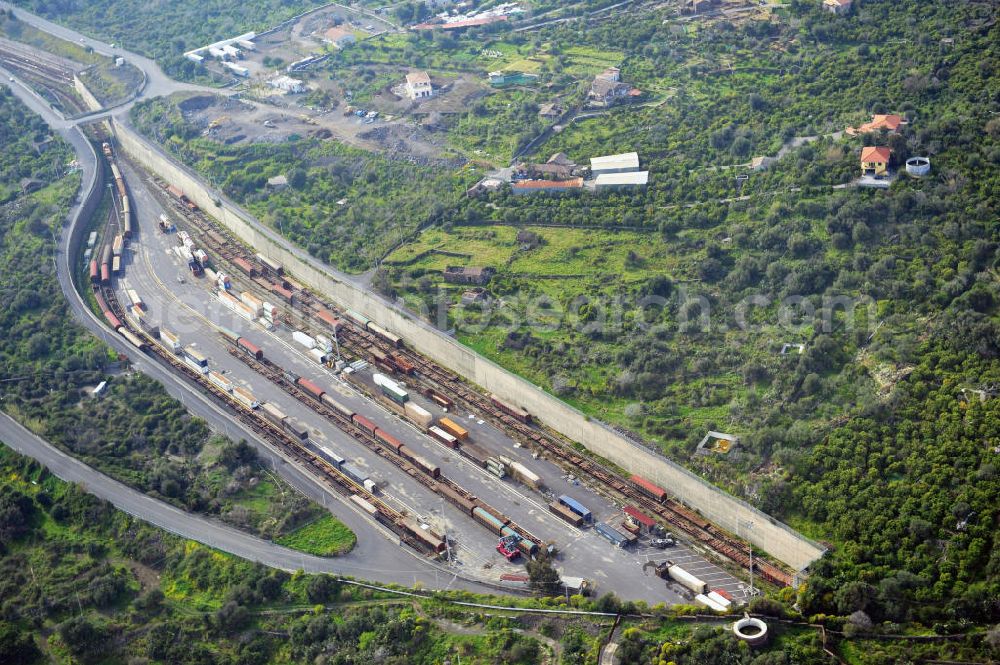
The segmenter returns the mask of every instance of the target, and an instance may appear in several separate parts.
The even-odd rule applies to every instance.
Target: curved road
[[[66,480],[85,483],[89,491],[110,501],[119,508],[168,530],[242,557],[276,567],[356,576],[407,585],[419,583],[431,588],[460,588],[482,593],[497,593],[496,587],[460,578],[454,572],[436,564],[399,545],[396,536],[372,522],[348,503],[265,443],[202,393],[152,358],[140,352],[106,328],[87,306],[73,283],[72,257],[68,250],[79,221],[81,205],[91,193],[97,174],[97,156],[80,129],[63,119],[25,85],[5,73],[3,81],[31,110],[39,115],[74,148],[83,175],[80,193],[68,216],[69,222],[63,229],[55,257],[57,277],[72,314],[82,325],[118,352],[127,355],[135,368],[160,381],[169,394],[181,401],[191,413],[206,420],[217,430],[232,438],[244,438],[256,447],[261,458],[297,490],[321,505],[336,504],[338,518],[358,535],[358,544],[347,556],[329,559],[301,554],[236,530],[208,517],[189,514],[157,501],[90,468],[12,422],[0,419],[0,437],[21,452],[40,461]]]

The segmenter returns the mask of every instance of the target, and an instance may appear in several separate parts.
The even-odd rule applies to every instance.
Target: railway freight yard
[[[667,492],[636,476],[626,480],[580,456],[532,423],[530,412],[479,393],[406,348],[404,340],[357,313],[332,307],[301,287],[272,260],[243,247],[208,220],[177,188],[139,171],[104,146],[115,184],[113,214],[88,267],[98,306],[112,326],[136,346],[159,357],[205,389],[269,441],[323,480],[343,500],[333,511],[353,511],[367,515],[387,546],[405,546],[466,578],[485,581],[516,592],[526,589],[525,561],[548,551],[572,594],[581,586],[655,604],[743,602],[753,590],[730,572],[753,564],[756,579],[787,586],[791,576],[770,563],[752,560],[744,547],[668,497]]]

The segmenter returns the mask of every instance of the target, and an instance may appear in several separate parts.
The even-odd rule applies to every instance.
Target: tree
[[[547,553],[541,553],[534,560],[527,563],[527,570],[529,578],[529,584],[531,588],[544,593],[552,595],[558,594],[561,588],[561,580],[559,574],[552,564]]]

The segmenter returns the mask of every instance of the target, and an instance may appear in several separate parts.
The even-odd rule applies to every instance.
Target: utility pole
[[[749,594],[752,598],[756,593],[754,588],[753,575],[753,560],[752,543],[748,536],[747,540],[749,551],[749,565],[750,581]],[[740,527],[744,526],[748,529],[752,529],[754,525],[753,521],[742,521],[737,518],[737,536],[740,537]]]

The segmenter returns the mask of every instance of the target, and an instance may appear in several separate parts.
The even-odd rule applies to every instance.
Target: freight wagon
[[[400,453],[400,450],[403,446],[401,442],[393,436],[380,429],[376,429],[374,435],[377,440],[391,448],[393,452]]]
[[[121,271],[121,260],[122,260],[120,256],[113,256],[111,264],[111,274],[116,276],[120,275]]]
[[[590,522],[593,518],[591,512],[582,504],[567,495],[561,495],[558,500],[563,505],[581,517],[584,522]]]
[[[190,347],[183,347],[183,354],[186,362],[203,374],[207,373],[208,369],[208,359],[198,351]]]
[[[341,403],[332,397],[331,397],[329,393],[324,393],[321,398],[321,401],[327,406],[335,410],[348,418],[354,417],[354,411],[345,405]]]
[[[349,309],[345,311],[345,316],[358,325],[363,329],[367,329],[367,326],[370,321],[367,317],[353,310]]]
[[[371,517],[377,517],[378,512],[375,506],[357,494],[352,494],[350,498],[352,502],[358,506]]]
[[[224,376],[214,371],[209,371],[208,375],[210,382],[226,392],[232,392],[234,387],[233,382]]]
[[[628,541],[624,535],[609,525],[603,522],[597,522],[594,526],[595,531],[614,545],[619,548],[624,548],[628,545]]]
[[[259,403],[251,392],[244,388],[236,386],[233,390],[233,396],[240,402],[251,409],[255,409],[259,407]]]
[[[472,511],[472,515],[474,519],[497,535],[501,535],[503,528],[509,523],[509,519],[498,517],[488,512],[481,506],[476,506]]]
[[[341,465],[341,469],[343,473],[359,484],[363,485],[364,481],[368,479],[368,476],[351,463],[345,461]]]
[[[315,318],[322,322],[331,330],[335,333],[339,331],[341,324],[340,320],[334,317],[332,313],[325,309],[321,309],[313,315]]]
[[[467,498],[461,495],[449,486],[443,483],[437,485],[436,489],[437,493],[462,510],[467,515],[471,516],[473,510],[477,504],[474,498]]]
[[[459,449],[460,453],[467,457],[481,467],[485,468],[487,461],[491,456],[490,452],[475,444],[469,443],[463,443]]]
[[[240,337],[236,345],[251,356],[258,360],[262,360],[264,356],[262,349],[244,338]]]
[[[430,426],[427,431],[431,436],[452,448],[457,448],[459,444],[457,439],[448,433],[436,426]]]
[[[123,326],[119,326],[116,331],[120,334],[135,347],[143,351],[148,350],[148,347],[142,339]]]
[[[338,468],[340,468],[346,460],[341,456],[335,453],[327,447],[323,446],[319,446],[319,448],[322,453],[332,464]]]
[[[284,420],[288,417],[282,411],[275,406],[269,403],[263,403],[261,406],[261,412],[266,418],[279,427],[283,427]]]
[[[439,420],[439,426],[456,438],[461,441],[467,441],[469,437],[468,431],[450,419],[451,418],[444,417]]]
[[[417,540],[421,546],[433,552],[440,554],[446,549],[446,545],[443,539],[435,533],[429,529],[425,529],[421,525],[411,518],[404,518],[401,522],[401,526]]]
[[[89,275],[91,283],[98,283],[100,280],[100,274],[97,261],[95,260],[91,260],[89,266]]]
[[[414,375],[416,367],[406,358],[401,353],[392,353],[389,358],[399,372],[406,375]]]
[[[258,273],[255,267],[248,261],[242,258],[238,257],[233,259],[233,263],[245,273],[251,277],[256,277]]]
[[[283,266],[279,263],[270,259],[258,252],[255,256],[259,262],[263,265],[266,270],[271,272],[276,276],[280,276],[284,274]]]
[[[286,418],[283,423],[284,428],[295,438],[304,441],[308,439],[308,429],[291,418]]]
[[[180,353],[182,349],[177,336],[164,329],[161,328],[159,332],[159,337],[161,341],[167,349],[176,354]]]
[[[353,414],[352,418],[356,425],[374,435],[377,428],[375,424],[371,421],[363,416],[357,414]]]
[[[637,475],[632,475],[630,478],[630,482],[643,492],[659,501],[665,501],[667,498],[667,492],[649,481]]]
[[[583,519],[578,515],[561,504],[557,500],[548,505],[549,511],[553,514],[571,524],[574,526],[579,527],[583,524]]]
[[[374,382],[385,396],[401,405],[408,401],[409,397],[408,393],[399,386],[396,382],[381,374],[377,373],[373,375]]]
[[[315,383],[304,377],[300,377],[296,382],[298,386],[307,392],[313,397],[318,400],[321,400],[322,396],[324,395],[325,391]]]
[[[422,394],[432,400],[446,411],[450,410],[454,404],[452,400],[446,396],[441,394],[429,387],[425,387],[421,389],[421,394]]]
[[[440,471],[439,467],[431,463],[414,452],[403,444],[399,448],[399,454],[403,457],[411,462],[418,468],[425,473],[436,479],[440,477]]]
[[[404,405],[404,413],[407,418],[422,428],[427,429],[433,422],[433,417],[431,413],[420,406],[411,401],[407,401]]]
[[[395,334],[390,332],[374,323],[369,322],[367,326],[368,331],[377,336],[390,343],[397,348],[399,348],[403,345],[401,337]]]
[[[532,417],[530,413],[518,407],[506,403],[499,399],[495,394],[491,394],[490,399],[492,404],[501,411],[524,423],[529,424],[532,422]]]
[[[131,238],[132,234],[132,219],[129,196],[123,195],[122,198],[122,215],[124,227],[123,232],[123,237],[127,240]]]

